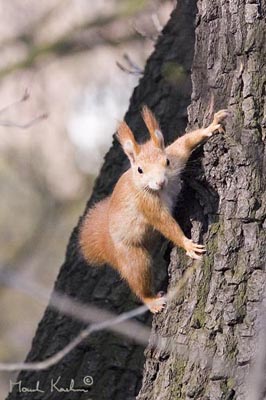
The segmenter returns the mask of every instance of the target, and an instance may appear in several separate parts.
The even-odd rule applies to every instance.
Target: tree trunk
[[[58,364],[46,370],[21,372],[15,381],[21,381],[24,387],[35,388],[37,380],[45,393],[19,392],[17,385],[8,396],[8,400],[39,400],[64,400],[68,398],[72,400],[91,398],[95,400],[135,398],[140,388],[144,361],[143,348],[126,339],[107,332],[98,332],[89,337]],[[141,106],[146,103],[155,113],[159,119],[165,135],[166,142],[170,142],[184,131],[187,124],[187,109],[191,96],[191,81],[190,76],[194,47],[194,23],[196,11],[195,1],[188,2],[180,1],[159,39],[154,52],[147,63],[144,75],[132,96],[126,119],[138,138],[148,137],[140,113]],[[55,290],[86,304],[90,303],[118,313],[131,309],[136,306],[136,300],[120,277],[108,267],[98,269],[92,268],[84,262],[77,246],[77,236],[80,220],[70,239],[65,260],[55,284]],[[80,323],[53,310],[48,306],[37,330],[27,361],[43,360],[59,351],[77,335],[84,326]],[[110,194],[116,181],[129,164],[116,140],[107,155],[94,189],[92,197],[88,203],[87,209],[95,202]],[[83,378],[90,374],[95,381],[89,393],[83,394],[79,392],[69,394],[50,391],[50,381],[61,376],[60,387],[68,387],[71,379],[75,380],[75,386],[82,386]],[[156,283],[159,289],[166,277],[166,261],[158,248],[155,265]],[[142,322],[150,323],[151,319],[150,313],[138,318]]]
[[[247,379],[256,341],[264,283],[265,241],[265,203],[263,157],[265,133],[265,118],[263,121],[265,68],[265,44],[264,29],[266,8],[265,1],[208,0],[198,1],[198,11],[196,16],[196,1],[179,0],[176,8],[145,68],[145,74],[133,94],[126,119],[138,138],[144,136],[144,127],[139,114],[140,106],[145,103],[156,113],[168,143],[184,131],[187,124],[186,108],[189,104],[189,128],[209,122],[207,111],[214,98],[214,110],[229,107],[233,116],[228,120],[226,134],[218,134],[206,143],[203,150],[197,150],[184,175],[184,185],[177,209],[177,217],[186,232],[196,240],[203,240],[207,245],[207,255],[179,296],[167,306],[165,311],[153,319],[153,331],[150,345],[147,349],[143,383],[138,400],[159,400],[187,398],[202,399],[241,399],[245,397]],[[44,387],[53,378],[62,375],[62,387],[73,378],[78,385],[87,374],[95,379],[89,396],[93,399],[131,399],[137,394],[141,380],[143,363],[142,348],[122,338],[104,332],[92,335],[73,351],[60,363],[45,371],[23,372],[18,376],[25,386],[34,387],[37,380]],[[77,246],[77,227],[71,237],[65,261],[55,285],[55,289],[85,303],[91,302],[117,312],[133,308],[133,296],[111,269],[92,269],[83,261]],[[79,332],[83,325],[52,310],[48,307],[40,323],[27,361],[44,359],[59,350]],[[115,141],[107,156],[88,206],[110,193],[115,183],[127,164],[120,148]],[[173,287],[191,263],[180,249],[172,249],[169,270],[169,287]],[[45,394],[12,392],[7,399],[65,399],[67,394],[49,392],[48,387]],[[157,263],[161,283],[165,277],[162,271],[164,263],[161,258]],[[71,393],[71,400],[89,398],[79,393]],[[191,77],[194,88],[191,96]]]
[[[265,59],[265,22],[266,6],[265,1],[205,0],[198,3],[197,25],[195,31],[195,46],[192,73],[193,92],[189,113],[189,128],[202,124],[206,108],[212,93],[214,97],[214,109],[229,108],[233,116],[228,121],[225,135],[219,134],[208,141],[204,146],[203,154],[198,153],[197,161],[202,164],[196,168],[188,168],[186,176],[187,186],[184,191],[187,209],[192,225],[192,235],[195,239],[202,238],[207,246],[207,253],[202,264],[187,284],[181,295],[169,304],[166,311],[154,318],[150,345],[146,351],[146,360],[143,384],[137,400],[208,399],[263,399],[266,391],[265,370],[265,341],[258,340],[258,332],[261,321],[263,296],[265,280],[265,208],[266,204],[265,185],[265,119],[264,112],[266,64]],[[171,262],[169,268],[169,286],[173,287],[190,263],[181,252],[175,248],[171,254]],[[252,359],[256,353],[257,342],[260,346],[257,351],[263,355],[260,359],[261,378],[252,374]],[[155,338],[159,344],[154,346]]]

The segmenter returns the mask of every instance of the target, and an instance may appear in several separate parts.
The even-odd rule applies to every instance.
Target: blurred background
[[[24,279],[40,285],[50,291],[63,261],[67,243],[72,230],[83,211],[104,156],[111,144],[118,120],[122,119],[127,108],[132,91],[140,78],[147,58],[152,51],[156,39],[174,7],[173,1],[139,0],[47,0],[43,3],[32,0],[0,0],[0,45],[1,49],[0,70],[0,181],[1,192],[0,213],[0,269],[14,272]],[[32,338],[45,306],[19,290],[5,287],[2,282],[0,286],[0,361],[7,362],[23,360],[30,347]],[[4,399],[9,389],[9,374],[3,372],[0,376],[0,398]]]

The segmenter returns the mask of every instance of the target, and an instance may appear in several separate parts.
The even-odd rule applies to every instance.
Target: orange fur
[[[160,126],[146,106],[143,110],[143,117],[151,135],[151,140],[142,145],[136,143],[133,133],[125,122],[120,125],[118,131],[118,139],[131,162],[131,167],[119,179],[111,195],[98,203],[88,212],[81,225],[79,239],[80,246],[85,259],[92,264],[100,265],[106,263],[112,265],[128,283],[132,291],[154,312],[160,311],[163,307],[163,300],[155,305],[150,303],[157,299],[152,289],[151,257],[146,249],[148,240],[156,229],[176,245],[184,248],[189,256],[193,258],[199,258],[204,251],[204,246],[195,244],[185,236],[182,230],[171,214],[172,208],[177,195],[180,184],[180,172],[184,166],[187,159],[195,147],[219,128],[218,123],[227,116],[226,111],[216,114],[213,123],[207,128],[185,134],[164,150],[162,143],[155,140],[152,132]],[[171,160],[169,166],[167,159]]]
[[[133,133],[125,121],[122,121],[119,125],[117,133],[117,135],[116,135],[118,140],[122,146],[123,148],[123,144],[127,141],[130,140],[132,143],[135,154],[139,154],[140,148],[140,147],[135,140]]]
[[[151,111],[147,106],[144,106],[142,110],[142,116],[145,123],[147,127],[150,134],[151,138],[156,145],[160,145],[158,138],[155,133],[156,130],[160,131],[160,127],[154,115]]]

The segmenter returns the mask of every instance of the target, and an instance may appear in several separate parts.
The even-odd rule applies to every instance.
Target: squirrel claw
[[[160,291],[155,298],[153,298],[146,302],[146,304],[151,312],[155,314],[158,313],[164,309],[166,304],[166,299],[165,295],[161,296],[159,295]]]
[[[189,251],[191,252],[186,252],[186,256],[187,255],[191,258],[193,259],[200,260],[202,259],[202,255],[199,255],[194,252],[195,251]]]
[[[218,127],[218,132],[224,134],[226,133],[224,128],[221,124],[219,128]]]
[[[206,249],[204,245],[197,244],[195,243],[190,239],[187,239],[186,238],[184,247],[188,256],[194,259],[198,259],[199,261],[202,257],[202,254],[206,252]]]
[[[220,110],[216,113],[214,114],[213,123],[214,125],[219,124],[227,118],[230,114],[229,110],[227,109],[223,109],[221,110]]]
[[[225,133],[225,131],[224,127],[222,123],[230,114],[229,110],[225,109],[221,109],[223,110],[219,110],[218,112],[214,114],[213,120],[212,122],[206,130],[207,131],[206,134],[208,137],[211,137],[214,132],[217,131],[220,133]]]

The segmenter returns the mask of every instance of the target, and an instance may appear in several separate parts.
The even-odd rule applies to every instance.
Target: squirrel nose
[[[165,185],[165,179],[161,180],[156,182],[156,183],[161,190]]]

